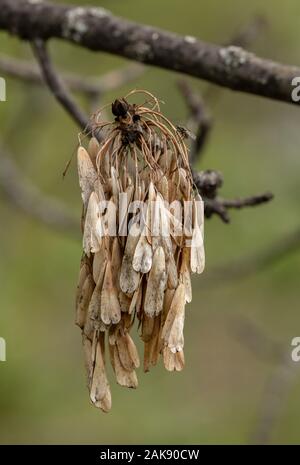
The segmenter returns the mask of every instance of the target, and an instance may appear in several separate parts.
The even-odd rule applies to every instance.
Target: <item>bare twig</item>
[[[293,78],[300,75],[300,68],[293,66],[289,66],[258,57],[236,46],[223,47],[201,41],[189,36],[182,36],[149,26],[145,26],[116,17],[106,10],[102,8],[76,7],[45,2],[33,2],[29,0],[0,0],[1,13],[0,20],[0,29],[5,30],[26,40],[60,38],[95,51],[104,51],[148,64],[185,73],[231,89],[296,104],[291,98],[291,83]]]
[[[218,171],[210,170],[198,172],[200,173],[193,172],[193,178],[196,186],[204,201],[205,211],[205,215],[208,219],[214,214],[220,217],[223,222],[228,223],[231,221],[227,210],[232,208],[239,209],[250,206],[256,206],[268,202],[273,199],[273,194],[269,193],[266,193],[245,198],[232,200],[224,199],[218,196],[218,189],[223,185],[223,177]]]
[[[18,168],[11,157],[5,154],[4,150],[0,149],[0,189],[8,201],[13,205],[31,217],[51,228],[70,235],[78,240],[80,234],[79,223],[74,214],[71,214],[68,208],[57,200],[46,196],[35,186],[29,180],[25,179],[23,175]]]
[[[90,132],[92,129],[88,118],[79,107],[67,89],[59,76],[54,69],[50,60],[45,43],[41,40],[35,40],[32,44],[33,50],[41,69],[42,74],[45,81],[54,96],[61,104],[72,118],[81,128]]]
[[[245,48],[247,48],[252,45],[266,28],[268,24],[266,17],[262,15],[255,15],[250,21],[239,30],[236,33],[225,45],[233,45]]]
[[[68,73],[60,73],[63,81],[71,91],[83,93],[84,94],[91,98],[95,96],[100,97],[105,93],[116,89],[136,79],[142,75],[145,69],[142,65],[133,63],[120,69],[114,70],[98,77],[86,77]],[[22,80],[31,84],[44,85],[44,80],[39,69],[35,64],[25,60],[16,59],[0,54],[0,71],[5,75]]]
[[[211,129],[211,118],[209,114],[199,93],[195,93],[189,83],[185,80],[181,79],[178,83],[179,88],[184,97],[190,112],[191,118],[195,126],[196,138],[195,140],[191,142],[190,151],[190,162],[192,166],[199,160],[200,155],[203,151],[208,139],[209,134]]]

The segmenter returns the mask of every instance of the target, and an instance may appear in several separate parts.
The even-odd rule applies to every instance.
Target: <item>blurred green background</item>
[[[113,408],[107,416],[90,405],[85,384],[80,332],[74,325],[74,296],[82,244],[66,234],[53,231],[17,210],[0,195],[0,334],[7,342],[7,363],[0,362],[0,443],[244,443],[255,441],[272,401],[279,402],[273,423],[267,424],[271,443],[300,443],[300,378],[296,362],[287,367],[282,380],[270,388],[279,365],[263,347],[258,354],[255,336],[239,330],[240,321],[249,322],[263,334],[262,338],[277,340],[288,359],[291,350],[291,339],[300,335],[299,291],[300,251],[289,254],[266,269],[254,271],[242,279],[208,279],[215,268],[234,260],[260,255],[260,252],[299,226],[300,109],[265,99],[224,90],[217,100],[209,105],[215,121],[210,140],[199,169],[216,168],[224,174],[225,183],[221,194],[227,197],[246,196],[272,190],[276,200],[267,205],[231,213],[232,223],[224,226],[217,217],[206,222],[206,274],[193,279],[193,302],[187,308],[185,340],[186,367],[182,373],[169,374],[160,365],[145,375],[140,368],[138,391],[126,390],[112,382]],[[183,34],[194,35],[206,41],[225,43],[257,13],[264,14],[269,24],[251,48],[261,56],[300,66],[300,5],[298,0],[152,0],[150,3],[135,0],[104,0],[96,3],[118,15]],[[76,146],[78,129],[45,89],[7,78],[7,102],[0,104],[1,141],[12,155],[23,173],[46,194],[57,198],[78,215],[78,229],[81,209],[76,168],[74,161],[65,180],[62,181],[62,171]],[[103,98],[104,104],[136,87],[145,87],[167,103],[162,110],[177,123],[185,120],[188,111],[176,85],[178,75],[149,66],[141,78]],[[51,52],[57,68],[86,75],[101,75],[126,64],[126,60],[100,53],[95,54],[60,41],[51,42]],[[32,59],[29,45],[0,32],[1,52],[11,56]],[[190,80],[196,90],[205,92],[208,83]],[[254,348],[249,348],[249,338],[254,337]]]

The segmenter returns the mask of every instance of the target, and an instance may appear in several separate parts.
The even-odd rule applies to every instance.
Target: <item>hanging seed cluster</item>
[[[184,366],[184,339],[183,332],[186,303],[192,300],[191,272],[202,273],[204,266],[203,231],[203,204],[193,185],[188,159],[188,151],[182,135],[161,112],[157,99],[147,92],[143,91],[147,99],[146,103],[140,105],[128,103],[126,99],[116,100],[111,107],[114,118],[112,122],[99,121],[102,116],[101,111],[95,116],[93,122],[98,138],[92,137],[86,150],[81,144],[78,150],[78,171],[83,203],[82,227],[83,235],[83,248],[76,302],[76,322],[82,332],[88,386],[92,403],[106,412],[111,409],[111,393],[105,367],[109,357],[117,381],[121,386],[136,388],[138,384],[136,370],[140,364],[139,354],[130,333],[136,319],[144,347],[143,362],[145,372],[157,363],[161,355],[165,368],[170,371],[181,371]],[[134,90],[127,98],[139,92]]]

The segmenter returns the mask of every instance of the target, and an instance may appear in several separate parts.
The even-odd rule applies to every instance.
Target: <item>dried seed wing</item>
[[[163,359],[165,368],[169,371],[174,371],[175,369],[175,354],[171,352],[169,348],[167,347],[166,346],[163,350]]]
[[[130,371],[125,370],[121,364],[117,348],[118,347],[114,346],[114,370],[116,375],[116,379],[118,383],[122,386],[132,388],[137,388],[138,384],[136,373],[134,370]]]
[[[96,161],[97,155],[100,149],[100,145],[96,138],[94,137],[92,137],[89,142],[88,147],[88,152],[91,159],[93,163],[95,170],[96,168]]]
[[[100,408],[104,413],[108,413],[111,409],[112,403],[111,391],[109,385],[109,383],[106,392],[104,396],[99,403],[95,403],[95,406]]]
[[[120,291],[118,295],[119,299],[120,306],[121,310],[121,312],[125,312],[125,313],[129,312],[129,310],[131,305],[132,299],[125,294],[121,291]]]
[[[182,371],[182,370],[184,367],[185,363],[184,354],[183,350],[176,352],[175,357],[175,370],[178,371]]]
[[[92,348],[92,344],[90,340],[83,334],[82,336],[82,340],[84,356],[84,361],[86,370],[87,382],[87,386],[89,390],[91,386],[92,377],[93,373],[93,365]]]
[[[118,178],[116,169],[113,167],[111,167],[111,182],[112,188],[113,200],[117,205],[118,203],[119,196],[120,190],[120,184]]]
[[[100,325],[101,319],[100,320],[101,302],[101,293],[104,276],[107,261],[103,261],[101,268],[99,272],[98,280],[91,297],[85,322],[83,331],[86,336],[91,340],[95,329],[100,329]]]
[[[180,168],[179,170],[180,184],[181,191],[185,200],[189,200],[191,195],[191,183],[189,179],[186,171],[184,168]]]
[[[112,264],[111,262],[112,274],[114,283],[118,290],[119,291],[120,289],[119,278],[122,262],[122,258],[121,249],[118,237],[113,238],[112,253]]]
[[[76,316],[76,325],[77,325],[81,328],[83,328],[86,320],[87,312],[89,305],[89,303],[93,293],[95,285],[91,275],[88,275],[86,278],[81,290],[79,298],[77,303]]]
[[[145,314],[143,315],[142,326],[142,330],[141,337],[144,342],[149,342],[153,333],[154,325],[154,318],[150,317]]]
[[[165,338],[165,341],[172,352],[175,353],[182,350],[184,346],[184,338],[183,334],[185,314],[185,307],[183,306],[182,305],[176,315],[168,336],[167,341]]]
[[[163,306],[164,293],[166,285],[166,280],[167,278],[166,273],[165,254],[163,249],[160,245],[155,251],[151,270],[149,274],[146,291],[144,307],[144,311],[148,316],[152,317],[159,314],[162,310]]]
[[[100,179],[97,179],[94,184],[94,190],[96,193],[99,200],[99,202],[105,202],[106,200],[105,191],[102,183],[101,183]]]
[[[106,411],[109,409],[110,405],[109,401],[110,395],[110,389],[106,375],[105,368],[101,346],[99,341],[96,350],[96,355],[94,369],[91,386],[90,395],[91,400],[95,406],[102,408]],[[100,402],[105,398],[105,403]]]
[[[168,181],[166,177],[167,176],[162,176],[159,181],[158,184],[158,190],[162,196],[162,198],[166,200],[167,201],[169,201],[169,188]]]
[[[77,287],[76,294],[76,298],[75,300],[76,304],[76,308],[78,304],[81,296],[82,290],[82,288],[87,277],[90,273],[88,264],[86,262],[86,256],[84,255],[81,261],[80,269]]]
[[[168,288],[171,289],[176,289],[178,285],[178,273],[177,268],[173,254],[171,254],[168,259],[167,264],[167,268],[168,282],[167,280]]]
[[[98,282],[100,274],[103,269],[104,264],[106,264],[107,257],[107,253],[105,249],[104,242],[101,245],[99,252],[95,253],[93,256],[93,278],[96,284]]]
[[[152,264],[152,256],[153,254],[151,245],[149,244],[145,235],[142,233],[136,247],[133,259],[133,268],[136,272],[140,272],[144,274],[149,272],[151,268]]]
[[[182,310],[185,306],[185,287],[183,283],[180,283],[177,288],[174,294],[169,311],[168,312],[162,331],[161,337],[167,342],[170,334],[171,329],[177,314],[181,314]]]
[[[97,235],[97,224],[99,212],[98,205],[98,199],[96,193],[92,192],[89,199],[85,221],[84,227],[83,242],[83,248],[85,252],[88,257],[90,256],[90,252],[97,253],[100,249],[100,243],[99,238]]]
[[[127,345],[130,356],[132,361],[135,368],[137,368],[140,366],[140,362],[138,352],[135,344],[130,335],[127,332],[126,336],[127,340]]]
[[[205,265],[205,257],[203,239],[200,228],[196,227],[193,232],[191,247],[191,253],[190,264],[191,270],[194,274],[195,273],[201,274],[203,272]]]
[[[139,300],[139,296],[141,292],[141,286],[139,286],[133,294],[128,311],[129,315],[133,314],[133,313],[137,306],[137,304]]]
[[[182,279],[184,283],[185,286],[186,302],[189,303],[192,301],[192,292],[191,277],[190,272],[187,268],[183,273],[182,275]]]
[[[97,178],[97,173],[94,167],[91,159],[88,153],[84,147],[80,146],[77,153],[77,160],[79,180],[79,184],[81,189],[83,203],[86,208],[91,194],[94,188],[94,183]]]
[[[106,267],[103,283],[101,295],[101,319],[105,325],[116,324],[120,321],[121,317],[121,312],[120,305],[118,299],[118,294],[113,282],[111,263],[112,262],[108,261]]]
[[[120,286],[122,291],[127,294],[131,294],[138,288],[139,282],[140,274],[133,269],[133,258],[136,246],[140,236],[140,231],[139,227],[135,224],[133,224],[130,229],[129,234],[127,238],[121,269],[120,278]]]
[[[128,371],[132,371],[135,368],[129,352],[127,344],[126,335],[124,335],[118,334],[116,340],[116,344],[120,361],[124,369]]]
[[[162,329],[165,322],[171,306],[171,304],[176,290],[167,288],[165,292],[164,298],[163,311],[161,317],[161,323]]]

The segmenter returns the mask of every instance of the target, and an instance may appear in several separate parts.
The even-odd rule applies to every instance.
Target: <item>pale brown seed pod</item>
[[[164,293],[166,285],[166,271],[165,254],[163,249],[160,245],[154,252],[153,261],[152,267],[149,274],[145,298],[144,309],[145,312],[148,316],[153,317],[158,314],[162,311],[163,305]]]
[[[82,198],[85,209],[86,208],[88,201],[93,190],[94,183],[97,178],[97,173],[94,167],[90,157],[88,153],[81,145],[78,149],[77,156],[78,172],[79,178],[79,182],[82,194]]]
[[[83,203],[82,227],[84,252],[81,264],[76,297],[76,323],[82,329],[88,389],[92,403],[107,413],[111,407],[111,393],[105,369],[105,344],[108,349],[110,361],[118,384],[135,389],[138,385],[136,371],[140,364],[138,351],[130,334],[137,319],[144,348],[144,371],[157,364],[161,354],[166,369],[170,371],[181,371],[184,366],[184,337],[183,333],[186,303],[192,300],[191,272],[201,273],[204,267],[203,226],[203,204],[195,193],[188,158],[187,149],[175,126],[161,113],[158,100],[147,91],[134,91],[127,97],[143,92],[150,103],[135,106],[124,99],[116,100],[113,105],[114,120],[110,123],[100,121],[101,110],[92,124],[101,136],[101,143],[93,136],[89,142],[87,151],[83,146],[78,149],[78,171]]]

